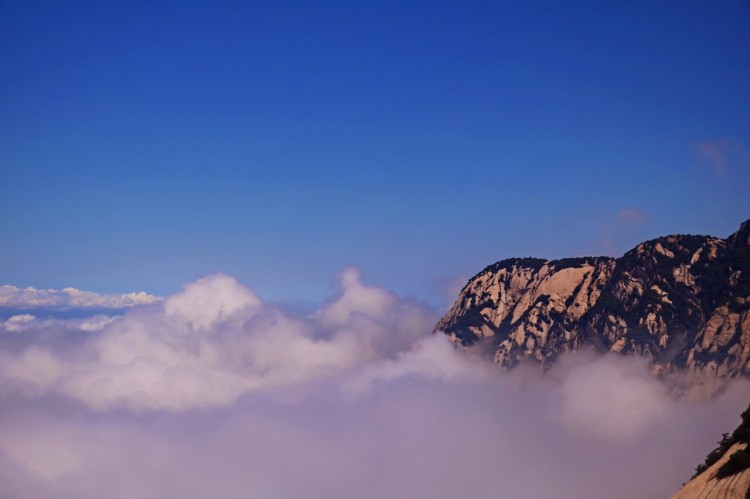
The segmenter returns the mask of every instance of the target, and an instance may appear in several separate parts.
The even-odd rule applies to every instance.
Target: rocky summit
[[[522,362],[536,362],[548,368],[562,352],[590,347],[602,352],[619,352],[639,355],[650,359],[656,368],[668,371],[678,369],[724,377],[750,373],[750,223],[749,219],[732,235],[726,239],[708,236],[672,235],[641,243],[621,257],[587,257],[547,260],[536,258],[511,258],[490,265],[470,280],[460,293],[454,306],[434,327],[464,346],[480,344],[489,346],[496,363],[509,368]]]

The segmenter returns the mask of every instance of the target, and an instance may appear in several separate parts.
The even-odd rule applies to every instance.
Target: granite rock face
[[[705,471],[692,479],[669,499],[745,499],[750,488],[750,470],[746,469],[733,475],[721,478],[717,476],[719,469],[724,466],[733,454],[747,447],[746,443],[737,443],[724,453],[718,461]]]
[[[731,434],[725,433],[718,446],[707,455],[704,462],[697,467],[691,480],[682,486],[680,490],[671,496],[671,499],[691,499],[695,498],[710,499],[726,499],[730,498],[743,499],[750,497],[750,453],[747,446],[750,441],[750,406],[741,415],[742,422]]]
[[[601,257],[572,258],[550,261],[533,258],[506,259],[489,266],[470,280],[460,293],[453,307],[434,328],[451,336],[453,340],[467,347],[478,343],[490,346],[496,363],[509,368],[520,362],[536,362],[548,367],[560,353],[588,346],[603,352],[620,352],[648,357],[658,370],[686,369],[693,372],[727,376],[750,373],[750,223],[748,219],[730,238],[688,235],[671,235],[640,244],[619,258]]]

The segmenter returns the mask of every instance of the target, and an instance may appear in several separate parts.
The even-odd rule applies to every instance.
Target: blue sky
[[[514,256],[555,257],[621,253],[639,241],[670,233],[729,234],[750,215],[750,6],[749,2],[474,2],[3,2],[0,12],[0,283],[59,288],[71,286],[103,292],[142,290],[167,295],[200,275],[221,271],[234,275],[270,300],[317,301],[330,292],[333,275],[347,265],[360,265],[368,281],[436,302],[442,287],[499,259]]]

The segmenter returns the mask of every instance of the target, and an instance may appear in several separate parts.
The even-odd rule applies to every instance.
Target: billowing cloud
[[[639,435],[661,420],[668,411],[668,387],[661,383],[655,383],[644,360],[639,358],[616,357],[612,358],[600,357],[585,363],[569,366],[561,386],[562,401],[560,414],[562,423],[569,430],[575,433],[586,433],[605,438],[629,438]]]
[[[21,288],[10,285],[2,285],[0,289],[0,307],[9,309],[26,310],[42,309],[53,310],[88,309],[125,309],[140,305],[157,302],[159,298],[144,292],[140,292],[115,295],[105,295],[87,291],[82,291],[71,287],[60,290],[48,289],[38,289],[33,287]]]
[[[701,402],[681,400],[638,359],[582,353],[567,355],[547,376],[530,367],[501,372],[472,351],[460,350],[442,335],[430,334],[436,311],[363,282],[359,272],[348,268],[339,276],[340,293],[308,316],[266,304],[249,288],[222,274],[201,278],[165,301],[134,309],[121,316],[65,320],[42,320],[29,314],[4,321],[24,330],[0,336],[0,496],[44,498],[271,497],[446,498],[450,497],[579,498],[666,497],[684,481],[722,432],[731,430],[750,396],[748,382],[735,381],[713,399]]]
[[[75,344],[75,355],[63,345],[33,344],[20,355],[4,359],[0,371],[4,378],[22,389],[44,394],[64,394],[98,410],[121,406],[135,410],[184,410],[190,408],[228,404],[247,393],[334,374],[363,363],[389,358],[409,349],[434,321],[434,313],[423,306],[401,302],[385,290],[364,285],[355,269],[346,269],[340,276],[341,294],[309,317],[298,317],[262,303],[254,292],[231,277],[220,274],[209,276],[187,285],[183,291],[165,300],[162,306],[137,310],[103,324],[101,332],[82,345]],[[17,316],[8,320],[14,326],[21,321]]]
[[[17,314],[19,315],[14,315],[9,318],[1,323],[2,330],[13,333],[22,331],[28,327],[30,327],[30,323],[36,319],[34,315],[28,314]]]

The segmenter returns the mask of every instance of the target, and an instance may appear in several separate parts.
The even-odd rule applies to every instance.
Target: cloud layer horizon
[[[119,315],[100,313],[68,319],[38,317],[33,310],[0,321],[0,491],[4,496],[45,498],[254,497],[530,497],[666,497],[684,482],[721,434],[734,428],[750,396],[750,383],[737,379],[711,400],[691,401],[677,398],[663,382],[652,377],[643,359],[580,352],[566,355],[546,376],[531,367],[502,372],[473,351],[457,348],[443,335],[430,332],[440,313],[423,304],[364,283],[358,270],[348,267],[338,276],[339,294],[308,315],[263,302],[252,289],[225,274],[209,275],[185,286],[182,291],[163,300],[152,299]]]

